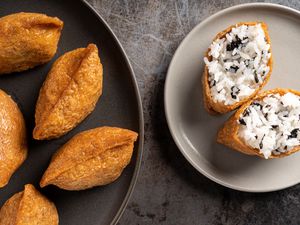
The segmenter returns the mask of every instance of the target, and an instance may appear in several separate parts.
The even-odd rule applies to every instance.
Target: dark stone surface
[[[209,16],[227,7],[249,1],[244,0],[226,1],[208,0],[202,1],[196,0],[104,0],[88,0],[96,8],[112,28],[124,47],[130,59],[136,74],[143,100],[145,120],[145,146],[142,166],[136,187],[128,206],[119,223],[121,225],[155,224],[170,225],[205,224],[218,225],[222,224],[231,225],[264,225],[269,224],[288,225],[300,225],[300,185],[278,192],[259,194],[245,193],[231,190],[214,183],[197,172],[184,158],[172,140],[165,120],[163,102],[163,92],[166,73],[170,61],[174,52],[185,35],[196,25]],[[283,4],[300,10],[300,0],[275,0],[270,2]]]

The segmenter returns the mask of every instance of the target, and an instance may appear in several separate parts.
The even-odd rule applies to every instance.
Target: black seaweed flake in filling
[[[250,60],[249,59],[245,59],[247,60],[244,60],[244,63],[247,68],[248,68]]]
[[[264,134],[259,144],[259,148],[262,149],[263,147],[263,140],[265,136],[265,134]]]
[[[215,80],[211,80],[209,83],[210,88],[216,85],[216,81]]]
[[[278,128],[278,125],[272,125],[273,130],[274,129]]]
[[[250,114],[250,110],[247,108],[243,113],[243,117],[245,117],[249,115]],[[300,114],[299,117],[300,119]]]
[[[257,83],[259,83],[258,75],[256,71],[254,71],[254,76],[256,84]]]
[[[238,94],[240,93],[240,89],[238,87],[234,86],[232,86],[231,89],[231,97],[234,99],[236,99]]]
[[[288,112],[286,111],[283,112],[283,117],[288,117]],[[283,104],[283,103],[282,102],[282,104]]]
[[[279,149],[277,149],[273,150],[277,153],[281,153]]]
[[[254,102],[250,105],[254,106],[258,106],[260,109],[261,111],[263,107],[260,103],[257,102]]]
[[[236,35],[236,37],[235,35],[236,39],[237,40],[233,41],[226,46],[226,50],[228,51],[232,51],[236,48],[237,48],[242,44],[242,40]]]
[[[268,104],[264,107],[266,108],[270,108],[271,106],[272,105]]]
[[[236,73],[239,68],[238,66],[230,66],[230,67],[229,71],[235,73]]]
[[[245,120],[242,118],[240,118],[239,121],[239,123],[246,126]]]
[[[268,119],[268,113],[265,113],[264,116],[267,121]]]
[[[292,134],[288,135],[288,139],[295,138],[297,138],[298,134],[299,128],[297,128],[293,129],[290,133]]]

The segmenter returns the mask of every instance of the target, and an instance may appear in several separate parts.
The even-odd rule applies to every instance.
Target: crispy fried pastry
[[[204,58],[205,64],[204,72],[202,76],[202,84],[204,103],[205,109],[212,115],[227,113],[237,108],[255,96],[269,80],[272,69],[272,58],[269,35],[267,25],[262,22],[244,22],[231,26],[217,34],[213,41]]]
[[[218,132],[217,141],[233,149],[248,155],[256,155],[263,158],[279,158],[284,157],[296,152],[300,149],[300,123],[299,119],[300,113],[300,92],[289,89],[279,89],[279,88],[260,93],[258,96],[244,104],[230,118]]]
[[[55,17],[50,17],[44,14],[32,13],[16,13],[0,18],[0,74],[4,74],[26,70],[47,62],[51,60],[57,50],[57,46],[63,25],[62,21]]]
[[[3,206],[0,211],[0,224],[3,225],[58,225],[59,221],[58,214],[55,205],[42,195],[35,189],[33,185],[27,184],[25,187],[24,191],[18,193],[9,198]]]
[[[4,91],[0,90],[0,143],[1,141],[0,150],[0,187],[5,186],[8,182],[13,173],[14,173],[27,157],[27,153],[26,134],[25,124],[23,116],[17,105]]]
[[[41,179],[40,186],[44,187],[50,184],[55,185],[62,189],[69,190],[82,190],[97,186],[106,185],[116,180],[121,174],[123,170],[129,163],[132,156],[134,144],[138,136],[135,132],[121,128],[109,127],[101,127],[82,132],[75,136],[55,153],[48,168]]]
[[[33,132],[33,137],[38,140],[58,138],[72,129],[89,115],[94,109],[97,101],[102,93],[102,84],[103,74],[102,65],[99,58],[97,46],[93,44],[89,44],[86,48],[80,48],[69,52],[60,57],[54,64],[47,77],[40,91],[36,107],[35,118],[36,126]]]

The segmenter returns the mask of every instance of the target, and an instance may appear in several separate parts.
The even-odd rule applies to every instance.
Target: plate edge
[[[111,28],[108,24],[96,9],[86,0],[81,0],[82,3],[86,5],[103,24],[113,37],[117,44],[122,54],[125,59],[126,64],[129,69],[131,74],[131,78],[134,85],[134,90],[136,97],[138,105],[139,117],[140,115],[139,122],[139,145],[136,165],[134,170],[133,177],[130,183],[129,188],[125,197],[120,207],[110,225],[114,225],[117,224],[123,214],[130,199],[134,190],[137,181],[141,166],[143,152],[144,144],[144,120],[143,109],[140,92],[136,78],[135,73],[132,67],[129,59],[123,47]]]

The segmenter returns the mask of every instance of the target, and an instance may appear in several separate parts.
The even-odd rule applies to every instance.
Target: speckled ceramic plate
[[[143,116],[141,103],[136,81],[128,59],[116,37],[106,23],[95,10],[84,1],[76,0],[41,0],[2,0],[0,6],[0,16],[22,11],[27,12],[39,12],[58,17],[64,21],[64,26],[56,55],[51,61],[46,64],[24,72],[0,76],[0,88],[10,94],[20,107],[25,119],[28,131],[29,153],[28,158],[22,166],[17,171],[5,188],[0,189],[0,206],[15,193],[21,191],[25,183],[31,183],[38,187],[38,183],[54,152],[76,134],[81,131],[104,125],[121,127],[131,129],[139,133],[139,139],[136,143],[132,160],[118,180],[107,186],[93,188],[85,191],[67,191],[51,186],[39,190],[56,204],[59,213],[60,225],[100,225],[116,224],[126,206],[135,184],[141,160],[143,143]],[[33,141],[31,135],[34,124],[34,112],[39,90],[54,61],[65,52],[81,47],[85,47],[89,43],[97,44],[104,71],[103,93],[95,109],[87,118],[68,134],[58,139],[47,141]]]
[[[165,86],[165,111],[169,127],[175,142],[186,158],[199,172],[218,183],[234,189],[252,192],[264,192],[282,189],[300,183],[300,152],[282,159],[266,160],[236,152],[216,143],[216,133],[219,128],[230,115],[215,117],[208,114],[203,108],[201,78],[204,67],[203,58],[205,52],[216,34],[230,25],[243,21],[264,21],[268,24],[272,45],[274,61],[274,69],[270,81],[265,89],[280,87],[300,90],[300,66],[299,62],[300,52],[300,12],[293,9],[273,4],[255,3],[235,6],[221,11],[205,20],[194,28],[183,41],[177,50],[170,65]]]

